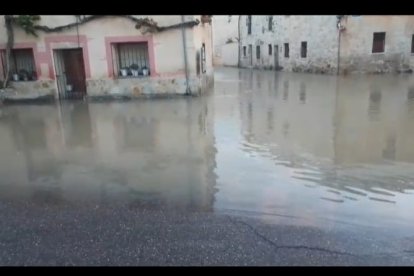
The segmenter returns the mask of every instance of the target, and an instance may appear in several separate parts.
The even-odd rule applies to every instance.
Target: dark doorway
[[[279,50],[278,45],[274,45],[274,66],[275,70],[278,70],[279,66]]]
[[[86,94],[86,80],[84,62],[83,56],[83,52],[82,48],[77,48],[73,49],[60,49],[54,51],[55,67],[56,76],[59,95],[59,99],[83,99]]]

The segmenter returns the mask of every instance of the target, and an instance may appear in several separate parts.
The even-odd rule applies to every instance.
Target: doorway
[[[84,62],[83,56],[83,52],[82,48],[75,48],[73,49],[64,49],[54,50],[55,71],[59,96],[60,99],[83,99],[86,95],[86,80]]]
[[[278,45],[274,45],[274,66],[275,70],[278,70],[279,66],[279,49]]]

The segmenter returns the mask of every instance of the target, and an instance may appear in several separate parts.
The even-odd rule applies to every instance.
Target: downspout
[[[341,35],[341,31],[339,28],[338,33],[338,46],[337,61],[337,75],[339,75],[340,69],[340,51]]]
[[[238,47],[239,45],[238,50],[238,67],[242,66],[241,65],[241,42],[240,27],[241,15],[239,15],[238,22]]]
[[[188,64],[187,55],[186,38],[184,22],[184,17],[182,14],[181,19],[182,23],[182,37],[183,41],[184,59],[185,70],[186,82],[186,90],[185,95],[191,95],[191,92],[189,84],[189,79]]]
[[[337,75],[339,75],[340,71],[340,55],[341,37],[341,33],[343,26],[342,28],[341,22],[342,16],[338,16],[337,26],[338,32],[338,44],[337,61]]]

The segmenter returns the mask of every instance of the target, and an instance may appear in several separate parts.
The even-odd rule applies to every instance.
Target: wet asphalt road
[[[81,206],[38,204],[2,201],[0,205],[1,218],[0,225],[0,264],[14,266],[31,265],[64,266],[68,265],[105,266],[133,266],[137,265],[160,266],[175,266],[222,265],[226,266],[265,265],[323,266],[338,265],[414,265],[414,239],[405,241],[371,237],[369,232],[355,234],[351,232],[331,231],[322,230],[312,227],[289,225],[275,225],[263,223],[253,218],[207,212],[200,212],[149,210],[122,205],[112,206],[85,205]]]

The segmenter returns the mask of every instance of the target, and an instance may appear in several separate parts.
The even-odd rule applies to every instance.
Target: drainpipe
[[[341,37],[341,33],[343,26],[342,27],[341,22],[342,16],[338,16],[337,26],[338,32],[338,44],[337,61],[337,75],[339,75],[340,71],[340,51]]]
[[[340,69],[340,51],[341,35],[341,31],[339,28],[338,33],[338,46],[337,61],[337,75],[339,75]]]
[[[239,15],[238,20],[238,47],[239,45],[238,50],[238,67],[242,66],[241,65],[241,37],[240,27],[241,15]]]
[[[182,14],[181,18],[182,26],[182,37],[183,41],[184,59],[185,70],[186,80],[186,90],[185,94],[187,95],[191,95],[191,92],[189,84],[189,78],[188,65],[187,54],[186,39],[184,23],[184,17]]]

